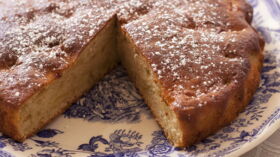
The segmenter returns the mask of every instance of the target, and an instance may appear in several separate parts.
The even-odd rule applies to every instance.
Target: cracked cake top
[[[121,26],[129,35],[151,66],[156,78],[163,86],[167,101],[175,106],[190,108],[195,106],[183,104],[187,98],[199,106],[203,106],[206,102],[199,99],[205,95],[214,94],[227,88],[238,88],[245,77],[250,67],[249,57],[261,51],[263,44],[261,39],[250,25],[252,18],[252,10],[250,6],[241,0],[164,0],[160,1],[154,0],[80,0],[76,1],[66,0],[39,0],[5,1],[1,0],[0,6],[0,103],[16,107],[43,87],[62,75],[64,70],[71,66],[76,60],[80,53],[90,40],[95,37],[108,21],[116,16]]]

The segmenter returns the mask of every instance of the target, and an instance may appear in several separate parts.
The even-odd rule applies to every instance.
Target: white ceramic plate
[[[6,157],[15,156],[65,157],[84,156],[98,157],[125,156],[171,156],[235,156],[243,154],[259,144],[272,134],[280,125],[280,22],[280,5],[279,1],[273,0],[248,0],[255,9],[254,17],[254,25],[258,31],[262,33],[266,40],[265,65],[262,74],[262,80],[261,85],[254,97],[252,102],[242,114],[229,126],[224,128],[212,136],[193,146],[181,150],[171,146],[163,135],[153,118],[149,110],[129,80],[124,70],[120,66],[109,74],[88,93],[84,95],[81,99],[56,120],[43,130],[23,143],[18,143],[4,136],[0,136],[0,156]]]

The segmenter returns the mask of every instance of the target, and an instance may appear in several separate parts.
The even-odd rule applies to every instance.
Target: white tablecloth
[[[242,157],[280,157],[280,130],[278,130],[270,137],[264,142],[249,152],[243,155]]]

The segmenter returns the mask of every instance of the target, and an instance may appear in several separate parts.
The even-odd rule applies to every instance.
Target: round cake
[[[127,70],[129,75],[153,113],[155,118],[167,137],[174,146],[183,147],[191,145],[212,134],[223,127],[231,123],[248,104],[259,84],[261,67],[262,67],[264,41],[251,25],[252,15],[252,8],[243,0],[105,0],[101,1],[97,0],[0,0],[0,117],[2,121],[0,131],[18,141],[22,141],[35,133],[60,114],[107,73],[120,62]]]

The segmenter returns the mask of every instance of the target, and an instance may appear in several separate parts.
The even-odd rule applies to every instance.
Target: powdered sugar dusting
[[[168,89],[170,94],[174,96],[175,100],[174,105],[182,105],[181,101],[185,101],[186,97],[197,100],[197,104],[200,108],[206,103],[201,100],[203,96],[222,91],[225,87],[236,84],[246,76],[248,60],[245,56],[246,50],[239,50],[233,45],[240,45],[242,41],[237,39],[240,38],[239,31],[248,27],[248,25],[240,26],[235,25],[231,22],[240,20],[238,16],[233,20],[226,17],[234,17],[231,11],[226,11],[227,1],[222,2],[202,0],[194,1],[185,1],[175,0],[173,1],[158,1],[152,5],[154,9],[140,18],[124,26],[124,27],[140,48],[151,63],[151,67],[158,78],[162,83],[165,89]]]
[[[56,76],[72,62],[81,50],[111,18],[116,15],[123,28],[129,33],[136,43],[143,51],[144,56],[148,59],[155,74],[171,95],[181,95],[195,99],[199,99],[208,93],[213,93],[223,89],[227,84],[237,83],[246,73],[248,61],[246,57],[246,48],[242,51],[236,49],[236,45],[240,45],[240,31],[248,31],[248,25],[245,20],[233,14],[243,14],[231,8],[239,7],[228,1],[198,0],[104,0],[79,0],[75,1],[65,0],[24,0],[20,1],[12,0],[11,4],[7,1],[0,5],[1,12],[0,31],[0,81],[0,94],[20,97],[26,93],[41,87],[47,82],[50,75]],[[205,103],[199,101],[198,106],[202,107]],[[8,7],[11,10],[4,9]]]
[[[50,75],[57,75],[60,71],[64,69],[73,61],[72,59],[104,25],[108,20],[114,16],[116,9],[108,7],[107,5],[97,1],[95,2],[89,0],[71,1],[41,1],[41,5],[27,0],[23,0],[10,5],[12,11],[13,7],[21,9],[13,14],[9,13],[1,12],[2,20],[0,24],[3,28],[0,32],[0,75],[1,81],[0,86],[0,90],[3,95],[11,95],[15,97],[22,96],[21,92],[26,93],[30,90],[35,90],[43,85]],[[0,8],[5,7],[4,3]],[[20,87],[20,91],[15,89]]]

